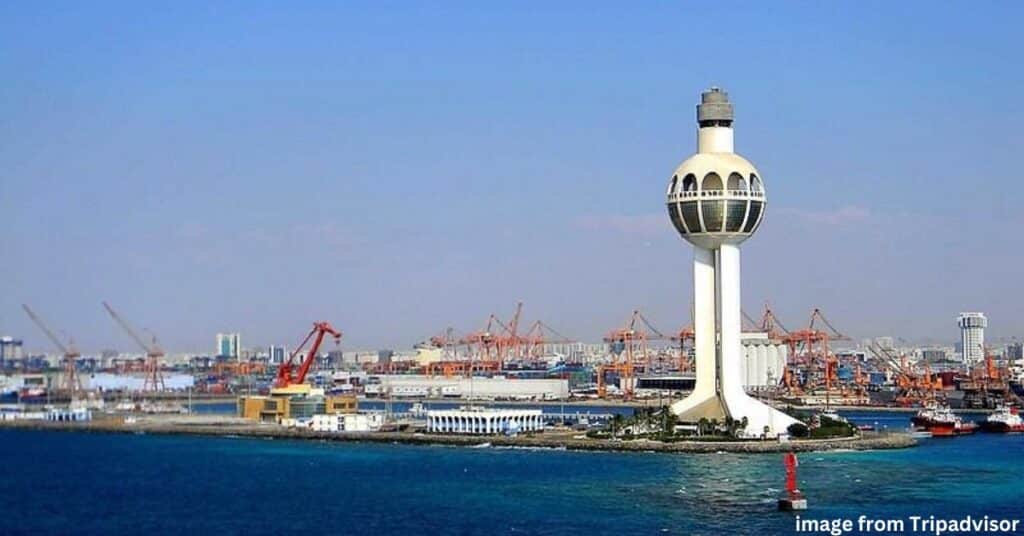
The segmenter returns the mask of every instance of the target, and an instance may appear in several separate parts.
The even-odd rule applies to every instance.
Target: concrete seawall
[[[802,452],[839,450],[866,450],[908,448],[916,445],[918,441],[906,434],[868,434],[861,437],[823,440],[765,441],[682,441],[670,443],[644,440],[620,441],[584,438],[572,433],[552,432],[527,436],[469,436],[426,434],[406,432],[372,432],[330,433],[268,425],[253,424],[229,418],[179,418],[175,419],[149,419],[130,424],[126,424],[114,419],[99,420],[87,423],[76,423],[33,421],[13,421],[0,423],[0,428],[105,433],[142,433],[180,435],[195,435],[299,440],[392,443],[431,445],[472,446],[488,443],[493,446],[508,447],[543,448],[590,451],[692,453],[714,453],[718,452],[753,453]]]

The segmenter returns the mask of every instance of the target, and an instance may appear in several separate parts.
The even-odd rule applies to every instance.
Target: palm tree
[[[675,429],[678,419],[676,415],[670,411],[668,407],[663,408],[662,431],[667,435],[672,435],[675,433]]]
[[[622,427],[624,419],[622,415],[618,413],[615,413],[612,418],[611,421],[612,437],[616,437],[618,432]]]
[[[701,436],[705,435],[710,423],[707,418],[703,417],[698,420],[698,435]]]

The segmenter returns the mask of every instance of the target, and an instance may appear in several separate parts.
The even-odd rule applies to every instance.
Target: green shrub
[[[788,433],[793,437],[798,438],[804,438],[808,437],[809,430],[808,426],[800,422],[798,422],[790,425],[787,429]]]

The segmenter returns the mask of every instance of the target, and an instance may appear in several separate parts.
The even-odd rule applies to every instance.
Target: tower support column
[[[672,410],[683,422],[698,422],[701,418],[722,420],[727,416],[726,409],[719,396],[720,363],[718,358],[717,313],[717,256],[715,250],[694,246],[693,274],[694,278],[694,327],[696,380],[694,390],[687,398],[673,404]]]
[[[717,268],[716,272],[719,301],[717,309],[720,334],[719,346],[720,350],[719,373],[720,389],[727,399],[736,396],[745,396],[742,368],[743,350],[741,340],[741,311],[740,252],[737,246],[724,243],[717,251]],[[739,416],[729,415],[735,418]]]

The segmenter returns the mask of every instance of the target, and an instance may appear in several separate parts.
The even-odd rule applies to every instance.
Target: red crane
[[[312,329],[303,341],[289,357],[287,361],[281,364],[278,370],[275,382],[275,388],[281,388],[304,383],[309,370],[318,353],[320,347],[325,335],[329,334],[333,336],[336,346],[340,343],[343,334],[334,328],[327,322],[315,322]],[[301,363],[296,374],[293,374],[293,361],[311,339],[315,339],[307,354]]]
[[[166,388],[162,374],[161,361],[165,354],[158,343],[155,335],[152,335],[152,342],[148,345],[108,303],[104,301],[103,306],[119,326],[146,352],[145,371],[145,377],[143,391],[147,392],[162,391]]]
[[[72,340],[66,346],[34,312],[28,305],[23,304],[22,307],[35,324],[39,327],[54,345],[62,351],[63,357],[64,372],[61,384],[61,389],[67,391],[71,400],[75,399],[76,395],[82,388],[81,383],[76,370],[75,361],[81,355],[76,348]]]

